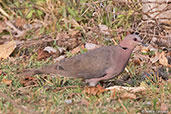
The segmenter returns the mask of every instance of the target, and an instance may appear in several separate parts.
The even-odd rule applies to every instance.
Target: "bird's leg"
[[[87,81],[85,82],[89,84],[89,86],[96,86],[98,82],[98,80],[97,82],[95,78],[95,80],[93,79],[88,79],[84,80]]]
[[[86,82],[89,83],[89,86],[96,86],[99,81],[103,80],[107,80],[112,78],[114,76],[110,74],[107,74],[103,77],[97,78],[87,79]]]

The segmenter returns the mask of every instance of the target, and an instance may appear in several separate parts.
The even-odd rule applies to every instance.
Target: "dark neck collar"
[[[118,46],[120,47],[124,50],[128,50],[128,48],[126,47],[124,47],[120,45]]]

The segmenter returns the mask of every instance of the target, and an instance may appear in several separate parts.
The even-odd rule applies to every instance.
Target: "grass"
[[[44,114],[62,113],[81,114],[111,114],[115,113],[118,114],[135,113],[139,114],[144,113],[159,113],[160,109],[168,108],[161,113],[169,113],[171,110],[171,82],[161,80],[155,75],[151,75],[151,78],[146,78],[145,80],[141,80],[141,74],[147,67],[148,63],[143,65],[142,67],[131,62],[127,66],[129,73],[125,72],[120,76],[112,80],[113,85],[139,86],[143,83],[147,84],[148,90],[135,94],[137,99],[126,98],[122,98],[123,92],[118,92],[106,91],[97,95],[92,95],[85,92],[86,88],[86,84],[80,79],[75,79],[60,77],[55,77],[48,75],[37,75],[32,78],[17,77],[17,73],[23,71],[23,69],[37,68],[52,63],[53,63],[54,57],[39,61],[37,59],[37,49],[48,45],[55,48],[60,47],[56,41],[38,45],[34,45],[27,48],[25,47],[16,49],[9,59],[3,60],[0,61],[0,70],[3,72],[0,75],[0,89],[4,94],[14,101],[14,104],[8,99],[4,97],[0,97],[0,113],[19,113],[23,114],[26,112],[21,108],[17,108],[18,105],[20,107],[25,106],[27,110],[35,112],[40,112]],[[81,37],[81,43],[78,43],[75,47],[86,42],[96,43],[102,45],[112,45],[119,42],[126,34],[131,33],[135,25],[140,22],[142,18],[142,14],[136,14],[135,10],[139,11],[142,6],[138,6],[132,9],[124,4],[117,3],[111,0],[100,2],[97,0],[46,0],[33,0],[29,1],[8,0],[4,1],[0,1],[0,4],[5,12],[11,16],[8,18],[2,15],[0,21],[4,21],[4,17],[10,20],[15,20],[19,17],[25,19],[26,23],[33,26],[37,26],[41,23],[39,27],[27,31],[25,35],[18,38],[13,38],[16,40],[26,40],[24,41],[39,39],[43,38],[47,36],[55,40],[57,33],[65,33],[69,36],[70,30],[79,31],[79,35],[73,36],[71,34],[70,39],[77,37]],[[108,28],[109,35],[103,34],[99,31],[98,25],[105,24]],[[72,56],[72,48],[66,46],[66,50],[65,54],[68,56]],[[0,34],[0,36],[13,34],[11,30],[7,30]],[[131,78],[125,81],[121,78],[128,74]],[[152,53],[147,53],[147,55],[155,55]],[[8,84],[8,80],[13,82]],[[81,50],[81,53],[85,51],[87,50]],[[115,41],[114,43],[111,39]]]

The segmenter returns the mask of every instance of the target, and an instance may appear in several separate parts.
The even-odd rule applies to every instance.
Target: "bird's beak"
[[[147,47],[149,45],[145,44],[142,40],[138,42],[138,44],[144,47]]]
[[[145,47],[149,46],[143,42],[140,44]]]
[[[138,43],[139,45],[143,45],[144,44],[142,40],[139,40]]]

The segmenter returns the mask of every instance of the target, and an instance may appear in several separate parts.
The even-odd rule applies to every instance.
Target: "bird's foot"
[[[87,84],[88,82],[89,86],[96,86],[98,82],[97,80],[93,79],[87,79],[86,82]]]

